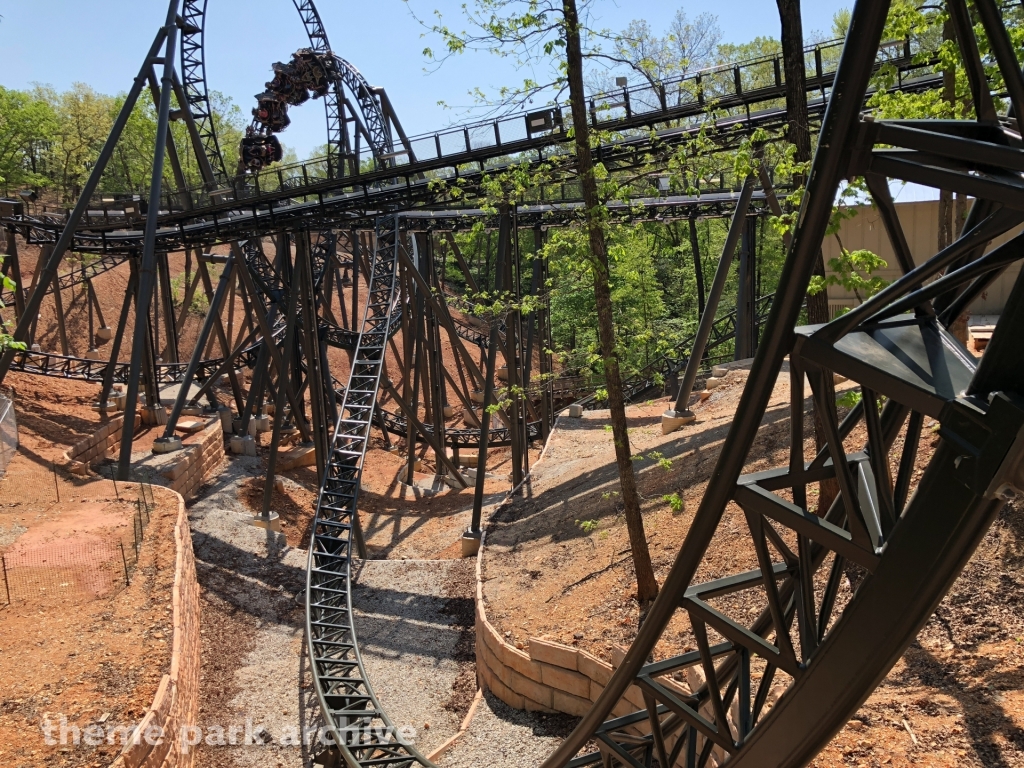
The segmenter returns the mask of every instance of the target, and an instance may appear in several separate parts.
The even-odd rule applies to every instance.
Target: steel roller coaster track
[[[949,0],[948,6],[978,114],[977,121],[885,121],[861,114],[880,67],[893,73],[895,87],[912,93],[941,85],[930,58],[906,44],[881,44],[888,2],[859,0],[837,68],[830,69],[819,47],[808,80],[810,111],[821,124],[819,146],[777,295],[757,300],[754,322],[762,337],[741,403],[710,484],[677,559],[629,652],[589,714],[543,766],[805,766],[886,675],[962,568],[1003,503],[1024,485],[1024,278],[1019,278],[984,358],[978,364],[945,329],[1002,270],[1020,258],[1020,236],[986,254],[986,243],[1024,223],[1024,150],[1014,114],[1024,113],[1024,80],[995,0],[974,0],[989,59],[983,61],[965,0]],[[358,491],[371,425],[398,436],[463,446],[522,444],[545,436],[547,423],[525,418],[485,431],[418,423],[380,406],[388,345],[424,302],[437,304],[424,337],[436,341],[441,326],[481,351],[525,347],[514,322],[486,337],[470,323],[455,323],[422,272],[430,260],[413,245],[422,230],[456,229],[486,214],[468,207],[483,176],[513,163],[559,161],[567,138],[559,109],[549,111],[545,130],[533,132],[522,115],[410,139],[403,135],[385,96],[332,51],[313,2],[294,0],[315,52],[334,57],[337,77],[326,103],[329,152],[326,177],[310,165],[231,177],[217,140],[205,72],[205,0],[182,0],[180,58],[179,96],[204,176],[202,187],[178,192],[187,205],[154,205],[143,230],[131,216],[91,215],[93,184],[70,216],[8,214],[4,228],[55,249],[24,312],[35,316],[44,296],[87,282],[139,254],[143,274],[154,253],[230,243],[258,324],[251,343],[227,357],[203,358],[206,343],[198,345],[189,363],[152,364],[150,384],[211,381],[239,364],[253,369],[254,381],[278,369],[278,400],[296,395],[283,376],[289,353],[310,392],[321,482],[307,572],[307,639],[317,696],[341,758],[349,767],[431,765],[412,745],[404,744],[373,692],[361,660],[352,615],[350,565],[359,534]],[[597,152],[612,171],[628,171],[683,144],[712,122],[722,149],[734,146],[757,128],[783,125],[781,60],[769,58],[593,98],[593,125],[613,135]],[[859,307],[825,326],[795,327],[839,183],[853,176],[865,176],[905,276]],[[975,197],[962,238],[915,267],[887,188],[897,178]],[[326,317],[324,296],[339,266],[338,231],[373,229],[362,321],[351,328]],[[790,462],[784,467],[751,475],[741,473],[776,381],[787,363],[792,386]],[[693,580],[730,502],[737,504],[748,527],[759,567],[700,585]],[[3,368],[108,383],[140,375],[130,364],[29,352],[5,355]],[[666,197],[642,201],[654,218],[725,214],[736,194],[698,200]],[[539,228],[575,220],[579,203],[564,192],[519,208],[518,224]],[[638,398],[685,365],[695,341],[688,339],[627,382],[627,397]],[[684,613],[698,650],[662,660],[651,655],[675,615]],[[862,384],[863,400],[840,424],[829,399],[833,371]],[[940,446],[915,487],[913,471],[924,415],[940,420]],[[805,379],[827,442],[814,456],[804,456]],[[374,170],[342,162],[358,142],[343,135],[346,113],[359,120]],[[327,371],[325,345],[353,350],[349,381],[343,387]],[[716,319],[700,360],[735,336],[738,320],[733,312]],[[809,509],[807,485],[833,478],[841,491],[827,510]],[[648,707],[625,718],[607,718],[630,685],[641,688]],[[264,236],[295,237],[295,259],[263,255]],[[682,691],[665,677],[699,666],[704,685]],[[100,257],[62,275],[57,268],[68,250]],[[459,179],[468,198],[456,204],[435,182]],[[862,450],[848,454],[844,442],[862,422],[867,438]],[[220,307],[211,302],[201,341],[215,331]],[[1004,85],[994,94],[984,66],[995,63]],[[842,597],[843,576],[854,567],[863,578]],[[893,471],[887,456],[902,435],[904,447]],[[360,260],[352,243],[348,268],[356,276]],[[768,74],[754,87],[743,80],[750,72]],[[168,23],[152,50],[175,36]],[[187,397],[183,386],[168,431]],[[594,408],[598,400],[588,394],[576,402]]]

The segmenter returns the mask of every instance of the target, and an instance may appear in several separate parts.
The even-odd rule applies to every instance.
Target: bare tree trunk
[[[938,207],[938,249],[941,250],[947,247],[954,241],[953,192],[941,189]],[[943,84],[942,97],[952,113],[955,106],[955,69],[947,68],[942,71]],[[955,36],[951,19],[947,18],[943,26],[943,42],[953,40]]]
[[[583,62],[576,0],[562,0],[565,25],[567,68],[577,159],[577,166],[586,210],[585,214],[593,267],[598,327],[606,378],[614,445],[621,486],[621,495],[637,580],[637,595],[642,618],[657,595],[658,584],[654,574],[644,528],[629,441],[620,369],[616,349],[609,275],[609,262],[602,215],[603,206],[599,197],[593,164],[583,80]]]

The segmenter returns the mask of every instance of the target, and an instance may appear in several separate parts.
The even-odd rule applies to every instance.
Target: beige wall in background
[[[858,207],[857,215],[841,223],[839,235],[844,247],[850,251],[865,249],[872,251],[887,262],[888,267],[876,273],[888,281],[896,280],[901,274],[892,248],[877,210],[869,206]],[[921,264],[936,253],[938,238],[938,201],[896,203],[897,212],[916,264]],[[971,307],[971,315],[997,315],[1001,313],[1021,267],[1019,262],[1010,267]],[[830,308],[833,312],[840,307],[850,307],[858,303],[854,295],[836,286],[829,286],[828,291]],[[823,246],[825,264],[839,255],[839,244],[834,236],[827,236]],[[1005,242],[1022,230],[1018,228],[989,244],[990,249]]]

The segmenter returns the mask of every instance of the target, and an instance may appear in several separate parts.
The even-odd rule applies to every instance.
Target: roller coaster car
[[[258,172],[264,167],[281,160],[283,156],[282,146],[276,136],[268,136],[253,134],[243,138],[241,143],[240,150],[241,159],[244,166]]]
[[[273,80],[266,83],[266,88],[271,92],[277,95],[279,99],[293,106],[298,106],[309,100],[309,94],[305,86],[301,81],[298,70],[294,65],[277,62],[273,65],[274,76]]]
[[[280,132],[287,128],[290,123],[290,119],[287,114],[287,104],[274,93],[268,91],[257,95],[258,106],[254,108],[252,113],[256,121],[272,132]]]
[[[310,49],[301,49],[292,56],[291,65],[298,74],[299,81],[311,92],[314,98],[322,97],[329,91],[331,83],[331,73],[333,68],[327,59],[323,56],[314,52]]]

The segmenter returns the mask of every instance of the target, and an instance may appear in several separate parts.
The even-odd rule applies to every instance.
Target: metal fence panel
[[[16,416],[13,401],[0,393],[0,479],[4,476],[6,469],[18,448],[18,432]]]

